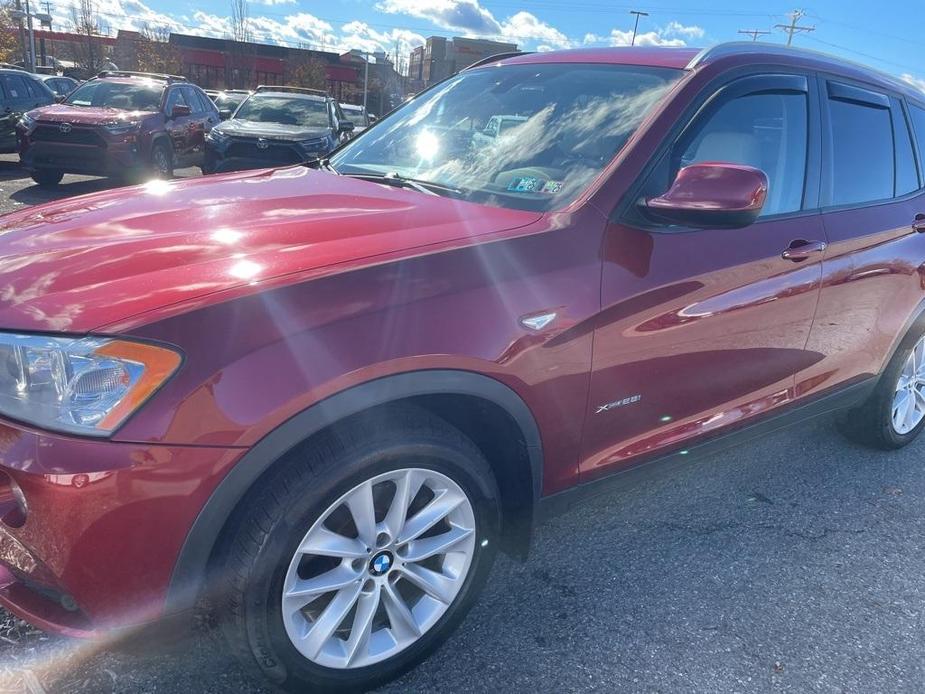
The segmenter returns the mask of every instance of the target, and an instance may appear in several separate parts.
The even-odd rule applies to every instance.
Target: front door
[[[806,186],[806,168],[818,164],[810,78],[798,75],[743,77],[716,91],[671,147],[667,148],[642,187],[644,197],[664,192],[681,166],[706,161],[746,164],[763,170],[769,178],[768,199],[758,222],[741,229],[694,229],[660,226],[630,213],[626,220],[609,225],[603,251],[602,314],[595,331],[592,378],[583,445],[581,473],[583,481],[673,449],[683,449],[689,440],[742,422],[791,401],[795,374],[808,366],[813,357],[805,349],[819,292],[825,234],[811,186]]]

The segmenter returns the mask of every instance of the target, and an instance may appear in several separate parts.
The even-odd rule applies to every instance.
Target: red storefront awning
[[[329,64],[325,66],[327,79],[330,81],[351,82],[352,83],[357,81],[357,71],[355,68],[346,66],[332,65]]]
[[[263,57],[257,56],[255,62],[255,68],[257,71],[282,75],[284,72],[284,61],[280,59]]]
[[[225,67],[225,55],[221,52],[217,51],[190,49],[186,49],[182,51],[182,59],[185,64],[190,64],[203,65],[215,67]]]

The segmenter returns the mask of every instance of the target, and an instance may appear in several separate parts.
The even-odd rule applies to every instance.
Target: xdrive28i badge
[[[641,401],[641,394],[636,394],[631,396],[630,396],[597,406],[595,414],[600,414],[621,407]]]

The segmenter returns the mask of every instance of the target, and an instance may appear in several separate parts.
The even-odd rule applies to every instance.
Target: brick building
[[[496,54],[519,50],[516,44],[477,39],[457,37],[450,39],[444,37],[432,36],[427,39],[424,45],[413,49],[409,57],[408,87],[413,91],[418,91],[444,79],[480,60]]]

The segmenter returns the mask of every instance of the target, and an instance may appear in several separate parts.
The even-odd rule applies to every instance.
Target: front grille
[[[279,143],[268,143],[267,148],[260,148],[254,141],[245,141],[241,142],[233,142],[228,148],[226,156],[230,158],[245,158],[283,164],[291,164],[300,163],[304,158],[291,146]]]
[[[86,145],[105,147],[106,143],[95,129],[91,127],[72,126],[68,132],[63,132],[58,124],[39,124],[33,131],[31,138],[34,142],[44,142],[61,144]]]

